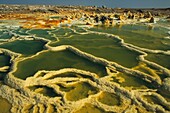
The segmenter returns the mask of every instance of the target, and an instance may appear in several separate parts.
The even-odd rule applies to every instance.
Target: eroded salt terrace
[[[2,79],[0,86],[0,105],[3,109],[0,108],[0,112],[9,113],[7,112],[18,113],[87,113],[85,112],[94,113],[133,113],[147,113],[152,112],[163,113],[170,112],[170,39],[170,34],[168,34],[169,29],[162,26],[158,23],[153,25],[151,29],[149,25],[137,24],[117,25],[113,27],[96,26],[92,27],[81,25],[75,25],[68,27],[58,27],[54,29],[28,29],[20,27],[18,21],[10,22],[3,20],[0,25],[0,79]]]

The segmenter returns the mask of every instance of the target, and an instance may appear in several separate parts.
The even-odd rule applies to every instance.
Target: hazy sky
[[[114,7],[112,8],[118,7],[129,8],[127,7],[132,8],[137,8],[135,7],[140,8],[166,8],[164,7],[168,8],[169,7],[170,9],[170,0],[0,0],[0,4],[45,4],[62,5],[82,5],[95,6],[93,5],[97,6],[101,6],[104,5],[108,7]]]

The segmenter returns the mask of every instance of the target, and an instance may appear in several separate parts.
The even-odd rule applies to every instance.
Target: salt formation
[[[47,71],[43,70],[36,73],[33,77],[29,77],[24,81],[20,80],[16,78],[11,74],[10,73],[6,79],[7,84],[10,84],[12,88],[13,87],[16,89],[10,89],[9,86],[5,86],[5,85],[1,87],[1,95],[7,94],[9,95],[5,95],[5,99],[6,98],[13,103],[15,107],[12,110],[12,112],[25,110],[23,111],[28,111],[32,109],[34,112],[39,111],[47,110],[48,111],[47,109],[57,110],[57,112],[75,112],[81,108],[84,104],[89,103],[90,103],[96,106],[100,107],[106,111],[111,111],[120,112],[132,110],[132,108],[128,106],[132,103],[133,109],[133,111],[136,107],[137,108],[141,111],[149,110],[153,112],[154,111],[160,111],[164,112],[167,110],[165,109],[159,105],[155,106],[148,103],[140,97],[144,95],[154,95],[156,91],[142,90],[144,91],[137,90],[133,91],[133,90],[129,91],[118,84],[117,83],[113,83],[106,81],[108,80],[107,76],[100,78],[95,74],[93,73],[75,69],[61,69],[63,70],[53,71]],[[80,100],[76,102],[71,102],[69,101],[65,98],[66,92],[64,92],[60,91],[59,86],[56,85],[57,83],[64,84],[68,86],[77,82],[86,82],[90,84],[92,86],[98,88],[100,92],[96,94],[92,95],[90,95],[85,99]],[[57,47],[49,48],[53,51],[55,51],[67,49],[91,61],[99,63],[106,66],[109,72],[110,67],[112,69],[118,70],[122,72],[138,75],[138,77],[145,77],[145,79],[143,80],[150,81],[146,79],[148,79],[152,82],[156,82],[156,80],[149,78],[149,76],[138,71],[127,69],[117,64],[113,67],[109,64],[113,64],[111,62],[104,60],[106,59],[97,58],[92,55],[90,55],[79,50],[71,46],[61,46]],[[121,100],[121,105],[117,106],[110,106],[104,105],[96,100],[95,98],[99,96],[101,92],[105,92],[117,94]],[[53,88],[56,93],[60,95],[62,96],[60,97],[47,97],[32,91],[27,87],[34,86],[38,86],[36,85],[47,86]],[[86,78],[64,77],[57,77],[57,75],[65,73],[67,73],[70,72],[83,75],[91,76],[93,79],[93,81]],[[163,106],[167,106],[168,110],[169,109],[168,107],[170,103],[168,102],[159,95],[156,92],[156,98],[160,99],[162,102]],[[161,82],[156,84],[161,85]],[[67,84],[68,80],[69,81],[69,85]],[[53,106],[50,109],[49,106]],[[30,106],[34,106],[35,107],[30,107]],[[54,78],[52,79],[49,78]],[[155,86],[158,87],[160,86]],[[15,97],[20,97],[18,98]],[[21,105],[19,106],[16,105]],[[136,104],[135,108],[134,107]],[[136,106],[141,106],[139,107]]]
[[[9,66],[3,66],[5,67],[0,67],[0,72],[7,72],[7,71],[9,68]]]
[[[137,52],[142,54],[138,58],[139,61],[144,63],[144,65],[148,65],[153,67],[157,70],[163,73],[166,77],[163,79],[159,76],[153,71],[149,68],[145,69],[149,71],[152,75],[138,70],[134,70],[142,67],[142,64],[132,69],[127,68],[120,65],[115,62],[109,61],[106,59],[97,57],[91,54],[82,51],[70,45],[63,45],[55,47],[49,46],[50,40],[45,39],[38,37],[34,38],[42,40],[49,42],[44,47],[49,51],[53,51],[55,52],[67,50],[71,52],[92,62],[105,66],[107,72],[107,76],[101,77],[94,73],[88,71],[72,68],[66,68],[58,70],[40,70],[32,76],[28,77],[24,80],[17,78],[13,74],[17,69],[17,64],[26,59],[21,57],[21,54],[18,54],[5,49],[1,49],[1,53],[11,56],[11,61],[12,65],[11,70],[5,78],[6,85],[0,86],[0,96],[7,99],[12,105],[11,113],[30,113],[28,112],[36,113],[56,113],[76,113],[81,112],[84,106],[92,106],[99,110],[103,112],[116,112],[120,113],[123,112],[128,113],[135,112],[139,112],[143,113],[148,112],[162,112],[168,113],[170,110],[170,102],[165,99],[162,95],[157,92],[161,91],[165,91],[170,92],[169,80],[170,73],[169,69],[150,61],[146,60],[147,53],[159,53],[163,54],[170,55],[169,52],[161,50],[152,50],[135,46],[126,42],[118,36],[111,34],[98,32],[88,31],[88,29],[86,33],[94,33],[104,35],[109,38],[118,39],[122,45],[130,50]],[[140,89],[129,89],[120,85],[120,84],[111,81],[113,76],[120,83],[126,81],[117,75],[120,73],[124,73],[138,78],[144,81],[149,84],[151,84],[155,87],[153,89],[149,88]],[[116,95],[115,100],[119,101],[119,104],[113,105],[108,105],[99,101],[99,97],[104,93],[114,95]],[[70,92],[73,93],[73,88],[76,94],[79,90],[85,92],[84,96],[75,100],[69,100],[69,98],[75,98],[73,97],[69,97]],[[76,84],[85,84],[89,86],[86,91],[81,90],[81,88],[76,89]],[[159,103],[149,103],[145,97],[150,96],[156,99]],[[0,68],[1,73],[10,67],[5,66]],[[52,91],[55,94],[52,96],[47,94],[48,90]],[[28,58],[33,58],[41,53],[40,51],[34,55]],[[71,73],[75,77],[69,76],[62,76],[62,75]],[[29,37],[23,38],[25,39]]]

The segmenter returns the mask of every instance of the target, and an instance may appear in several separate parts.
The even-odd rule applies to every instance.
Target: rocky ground
[[[122,24],[144,22],[155,23],[157,18],[161,17],[169,19],[170,15],[170,8],[158,9],[153,9],[155,8],[149,9],[140,9],[120,8],[112,8],[91,6],[65,6],[45,5],[0,5],[0,19],[19,19],[28,20],[24,22],[22,27],[27,28],[53,28],[57,26],[58,27],[60,23],[66,22],[68,24],[72,23],[72,21],[77,20],[83,20],[84,24],[89,25],[103,24],[104,25],[113,25],[121,23]],[[50,17],[62,17],[60,18],[52,18]]]
[[[88,6],[66,6],[48,5],[2,5],[4,4],[0,5],[0,14],[9,13],[55,13],[53,14],[57,13],[57,14],[65,12],[65,11],[70,12],[77,12],[77,10],[84,12],[99,13],[122,13],[130,11],[133,13],[145,13],[150,12],[155,16],[164,16],[162,15],[170,16],[170,8],[138,8],[109,8],[102,6],[104,7]]]

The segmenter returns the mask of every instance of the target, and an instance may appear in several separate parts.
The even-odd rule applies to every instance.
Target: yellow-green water
[[[109,105],[109,106],[120,105],[120,101],[118,96],[117,95],[105,92],[104,92],[98,97],[98,101],[102,102],[101,103]]]
[[[93,87],[87,83],[80,83],[73,85],[74,86],[71,86],[75,88],[66,93],[66,98],[70,101],[76,101],[81,99],[86,98],[90,95],[94,94],[98,92],[98,89],[97,89]]]
[[[60,41],[55,43],[52,43],[51,46],[67,45],[71,45],[81,50],[94,55],[98,57],[104,58],[111,61],[117,62],[122,65],[128,67],[132,67],[137,65],[138,61],[137,62],[137,57],[139,54],[139,53],[129,50],[124,47],[122,47],[118,40],[109,38],[103,35],[92,34],[89,34],[85,35],[81,35],[75,36],[71,38],[68,38],[60,39]],[[125,58],[126,55],[126,60]]]
[[[80,57],[73,53],[67,50],[66,51],[54,52],[49,52],[47,51],[38,55],[38,56],[33,57],[23,61],[18,64],[18,70],[13,74],[17,77],[20,78],[25,79],[29,76],[31,76],[37,72],[39,70],[56,70],[64,68],[75,68],[85,70],[92,72],[94,72],[100,76],[105,76],[106,74],[106,72],[105,67],[99,64],[91,62],[90,61]]]
[[[9,86],[21,95],[22,97],[35,99],[36,103],[31,103],[30,113],[37,110],[47,111],[64,110],[63,112],[73,108],[75,113],[107,113],[112,112],[116,109],[120,110],[131,109],[131,105],[136,106],[133,102],[137,101],[141,103],[140,99],[135,96],[137,96],[136,92],[140,94],[143,92],[154,92],[162,96],[168,103],[170,99],[169,92],[162,92],[162,84],[165,78],[168,78],[167,73],[155,66],[140,60],[142,53],[148,54],[143,58],[147,61],[161,66],[169,71],[170,67],[170,55],[168,52],[170,49],[170,41],[168,31],[168,29],[161,27],[156,27],[151,28],[146,25],[134,25],[129,25],[106,27],[96,26],[92,28],[88,28],[80,26],[76,26],[52,29],[26,29],[14,27],[9,28],[4,25],[0,27],[1,31],[0,42],[0,68],[6,66],[10,67],[5,73],[3,69],[0,72],[1,81],[3,81],[2,76],[13,76],[20,80],[23,85],[20,89],[19,87],[14,85],[19,83],[11,84],[5,79],[4,83]],[[47,42],[49,47],[58,47],[64,45],[69,45],[74,47],[85,53],[77,54],[68,49],[59,51],[53,51],[47,48]],[[0,98],[0,112],[7,113],[11,110],[12,104],[7,101],[6,99]],[[142,98],[148,103],[159,105],[166,110],[169,111],[168,107],[158,102],[157,98],[147,95]],[[86,53],[92,55],[101,60],[106,60],[112,64],[105,64],[95,60],[82,57]],[[152,81],[142,79],[140,74],[137,76],[132,72],[127,71],[127,69],[140,72],[146,76],[156,78]],[[56,74],[55,72],[62,69],[78,69],[83,73],[67,72]],[[135,108],[134,109],[138,112],[142,110],[149,111],[149,109],[142,105]],[[42,97],[46,97],[50,105],[46,105],[44,98],[39,98],[35,96],[37,94],[42,94]],[[39,71],[49,71],[47,72],[43,72],[38,76],[34,75]],[[155,86],[154,81],[160,80],[159,86]],[[120,39],[108,36],[108,35],[118,35]],[[27,95],[28,91],[32,91],[35,95]],[[18,38],[11,39],[16,33]],[[129,94],[136,94],[133,99]],[[1,89],[0,91],[0,95],[5,95]],[[160,53],[154,52],[156,50],[162,51]],[[9,30],[14,34],[8,34]],[[122,66],[113,67],[117,64]],[[121,43],[120,38],[125,41]],[[135,47],[130,46],[126,44],[131,44]],[[115,70],[110,69],[110,67],[115,68]],[[50,71],[55,71],[50,75]],[[85,75],[83,72],[84,71],[88,72]],[[36,80],[30,82],[29,79]],[[19,99],[16,95],[14,98]],[[39,107],[41,104],[44,108]],[[93,72],[93,76],[89,74]],[[1,109],[3,105],[4,111]],[[60,105],[56,104],[59,101]],[[87,101],[88,98],[91,101]],[[25,104],[20,106],[26,106]],[[19,54],[22,56],[17,56]],[[0,89],[3,84],[1,84]]]
[[[11,65],[10,62],[11,57],[7,55],[3,54],[0,54],[0,67],[9,66]],[[4,72],[0,72],[0,80],[3,80],[5,77],[9,69],[8,70]]]
[[[8,43],[2,44],[1,43],[0,48],[4,48],[12,51],[17,53],[21,53],[20,54],[28,56],[29,55],[33,55],[42,50],[43,50],[43,47],[46,43],[42,41],[38,40],[30,40],[32,41],[28,40],[17,40],[15,41],[10,42]]]

